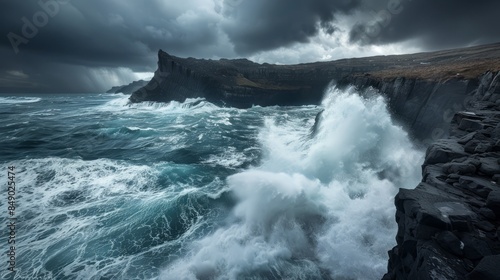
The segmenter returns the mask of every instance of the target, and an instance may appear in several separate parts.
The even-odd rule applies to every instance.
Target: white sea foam
[[[214,154],[210,155],[207,159],[202,162],[204,164],[214,165],[218,165],[223,166],[229,168],[237,168],[239,167],[248,160],[244,153],[237,152],[236,147],[227,147],[223,153],[219,154]]]
[[[43,99],[36,97],[19,97],[14,96],[10,97],[0,97],[0,104],[14,104],[31,103],[35,103],[40,101]]]
[[[132,131],[156,131],[156,129],[148,127],[147,128],[133,127],[125,127],[128,129]]]
[[[202,98],[197,98],[193,99],[189,98],[182,102],[173,101],[165,103],[161,102],[152,102],[130,103],[129,96],[119,96],[116,98],[111,100],[97,108],[100,111],[126,114],[149,113],[178,114],[184,114],[203,113],[212,111],[220,108]]]
[[[99,259],[100,252],[89,255],[89,251],[100,250],[90,246],[101,238],[108,236],[113,237],[107,242],[108,250],[119,250],[119,240],[121,234],[128,234],[127,224],[141,224],[140,210],[133,216],[119,209],[134,207],[144,210],[156,205],[167,203],[177,196],[177,192],[154,191],[151,187],[159,171],[153,167],[133,165],[128,163],[102,159],[91,161],[55,158],[44,159],[21,160],[11,163],[16,166],[16,182],[19,187],[17,194],[18,205],[16,212],[23,225],[18,232],[18,239],[23,241],[18,245],[18,253],[29,260],[19,265],[18,279],[29,279],[36,275],[45,275],[46,279],[67,278],[87,279],[101,275],[115,266],[125,267],[138,255],[130,255],[105,260]],[[63,271],[58,275],[51,274],[54,269],[46,270],[56,263],[65,263]],[[106,223],[115,224],[107,227]],[[117,246],[113,246],[115,241]]]
[[[241,172],[228,178],[227,183],[238,200],[228,224],[189,246],[188,253],[164,269],[160,279],[238,279],[248,275],[264,278],[323,278],[325,271],[330,277],[346,279],[380,279],[387,267],[387,252],[395,243],[396,228],[393,199],[399,187],[410,188],[416,185],[420,177],[419,167],[423,154],[414,148],[402,128],[393,124],[383,98],[362,99],[352,88],[345,91],[330,88],[323,103],[324,111],[317,135],[312,139],[308,138],[309,128],[304,126],[303,122],[294,120],[278,125],[272,120],[267,120],[259,138],[266,151],[266,158],[260,167]]]

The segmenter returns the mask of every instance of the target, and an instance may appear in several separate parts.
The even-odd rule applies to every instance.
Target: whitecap
[[[394,218],[393,198],[400,187],[413,188],[420,179],[419,166],[423,158],[423,153],[415,148],[402,128],[393,124],[384,99],[380,96],[369,99],[361,98],[353,87],[343,91],[333,87],[328,90],[323,103],[324,110],[317,135],[311,140],[309,127],[304,126],[302,120],[291,119],[277,124],[277,116],[267,119],[259,137],[265,152],[265,158],[262,165],[231,176],[226,180],[238,202],[227,225],[189,245],[187,255],[168,265],[162,273],[161,279],[194,279],[198,278],[235,279],[250,275],[256,279],[275,278],[295,278],[302,274],[312,278],[322,278],[324,270],[333,278],[380,279],[386,271],[388,250],[394,246],[397,227]],[[222,163],[226,159],[213,157],[212,161]]]
[[[36,97],[24,97],[12,96],[10,97],[0,97],[0,104],[17,104],[30,103],[34,103],[38,102],[42,100],[42,98]]]

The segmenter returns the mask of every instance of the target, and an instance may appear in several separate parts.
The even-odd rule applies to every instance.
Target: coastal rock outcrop
[[[397,245],[389,253],[390,258],[387,273],[383,279],[500,279],[500,122],[500,73],[489,72],[481,78],[478,88],[474,91],[466,111],[457,112],[452,118],[450,136],[446,139],[439,140],[429,146],[422,167],[423,181],[413,190],[401,189],[395,199],[398,232],[396,237]]]
[[[417,141],[428,148],[422,169],[423,181],[413,190],[401,189],[395,199],[398,232],[396,238],[397,245],[389,253],[388,272],[383,279],[499,279],[500,238],[500,43],[457,50],[397,56],[383,56],[294,65],[281,65],[259,64],[244,59],[228,60],[205,60],[172,56],[160,50],[158,68],[152,80],[144,87],[134,92],[130,98],[130,102],[154,101],[167,102],[202,97],[215,104],[239,107],[249,107],[253,105],[291,105],[320,104],[324,90],[334,79],[339,87],[354,85],[362,90],[372,86],[386,96],[392,116],[404,126]],[[316,122],[321,121],[321,114],[317,115]]]
[[[129,95],[138,90],[142,88],[148,84],[148,82],[143,80],[137,80],[139,81],[135,81],[127,85],[117,86],[113,87],[105,93],[122,93],[128,95]]]
[[[450,121],[454,113],[466,107],[470,97],[477,88],[484,88],[494,77],[484,77],[480,80],[482,74],[489,71],[500,71],[500,44],[482,46],[448,51],[395,56],[383,56],[291,65],[258,64],[245,59],[228,59],[212,60],[175,57],[161,50],[158,53],[158,67],[152,79],[148,84],[134,92],[130,97],[130,102],[155,101],[163,102],[176,101],[182,102],[187,98],[204,98],[217,105],[245,108],[254,106],[321,104],[325,89],[332,81],[336,81],[338,86],[354,85],[361,88],[373,87],[387,96],[389,105],[393,115],[417,140],[427,141],[426,146],[437,139],[448,136]]]

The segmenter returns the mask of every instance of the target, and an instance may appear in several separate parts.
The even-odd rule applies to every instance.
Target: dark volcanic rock
[[[489,208],[494,212],[496,216],[500,216],[500,190],[496,190],[491,192],[490,192],[487,198],[486,205]]]
[[[457,256],[462,257],[463,255],[463,249],[464,245],[463,243],[456,235],[449,231],[443,231],[436,235],[436,240],[441,247]]]
[[[423,166],[423,182],[413,190],[401,189],[395,199],[398,228],[396,239],[398,245],[389,252],[388,272],[383,279],[500,279],[500,258],[500,218],[500,168],[499,164],[500,154],[496,151],[492,151],[499,140],[499,136],[496,131],[500,122],[500,111],[492,110],[492,101],[484,102],[485,97],[490,100],[494,94],[487,94],[498,90],[498,84],[487,77],[500,77],[495,73],[487,73],[481,80],[479,88],[475,90],[467,112],[458,112],[452,119],[451,138],[439,140],[429,146]]]
[[[443,165],[443,171],[448,174],[451,173],[461,174],[465,175],[470,174],[475,174],[476,170],[476,166],[473,164],[469,162],[461,163],[453,162],[449,162]]]
[[[492,256],[488,256],[482,259],[480,263],[476,266],[472,272],[467,275],[467,279],[474,280],[478,279],[485,280],[496,280],[500,279],[500,255],[496,255]]]
[[[158,54],[158,68],[153,78],[148,84],[134,92],[130,97],[131,102],[153,101],[168,102],[173,100],[182,102],[187,98],[202,97],[217,105],[240,107],[284,105],[320,104],[325,90],[332,81],[336,81],[339,87],[353,85],[362,89],[373,87],[388,97],[389,107],[395,118],[404,125],[414,137],[428,145],[436,140],[447,136],[453,114],[466,106],[469,96],[476,91],[481,93],[481,99],[490,100],[496,99],[499,78],[496,73],[490,73],[484,77],[480,77],[486,71],[500,71],[500,43],[463,49],[397,56],[383,56],[291,65],[258,64],[245,59],[229,59],[212,60],[175,57],[160,50]],[[462,125],[471,131],[481,129],[474,116],[467,116]]]
[[[458,144],[456,140],[450,139],[442,139],[435,142],[427,151],[424,164],[425,165],[450,162],[451,160],[459,158],[466,156],[463,145]]]
[[[107,93],[121,93],[129,95],[138,90],[142,88],[147,85],[148,82],[143,80],[138,80],[140,81],[135,81],[127,85],[119,86],[114,87],[107,91]]]
[[[481,121],[480,120],[476,120],[465,118],[464,118],[460,121],[459,128],[460,129],[469,132],[471,132],[479,130],[483,128],[483,125]]]
[[[480,160],[481,164],[478,170],[484,174],[492,176],[495,175],[500,174],[500,166],[498,162],[498,159],[500,159],[500,153],[492,153],[494,154],[489,154],[485,157],[481,157]]]
[[[385,56],[293,65],[258,64],[245,59],[227,60],[208,60],[174,57],[160,50],[158,54],[158,68],[152,80],[129,97],[131,102],[153,101],[168,102],[201,97],[217,105],[241,107],[279,105],[320,104],[325,88],[334,80],[338,87],[355,86],[361,90],[372,87],[387,97],[390,112],[416,139],[428,146],[424,164],[422,182],[413,190],[401,189],[395,199],[398,230],[396,238],[397,244],[389,253],[388,272],[383,279],[479,279],[498,276],[498,255],[500,251],[500,200],[499,195],[500,165],[500,43],[466,49],[398,56]],[[320,113],[314,125],[321,123]]]

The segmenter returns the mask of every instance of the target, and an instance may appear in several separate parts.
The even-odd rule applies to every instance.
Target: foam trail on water
[[[35,103],[40,101],[43,99],[36,97],[18,97],[12,96],[14,97],[0,97],[0,104],[16,104],[31,103]]]
[[[144,218],[139,217],[129,210],[139,206],[142,212],[155,205],[158,201],[164,204],[173,199],[176,193],[156,191],[152,189],[158,171],[154,168],[146,166],[139,166],[103,159],[93,161],[53,158],[22,160],[12,163],[21,175],[16,183],[22,186],[17,195],[20,202],[16,209],[22,225],[17,233],[20,243],[17,247],[19,254],[18,279],[90,279],[106,273],[122,263],[134,261],[138,256],[133,254],[117,256],[120,252],[120,239],[125,235],[130,235],[130,229],[141,224]],[[107,236],[114,236],[112,240],[102,240]],[[107,261],[101,261],[102,256],[107,256]],[[124,210],[119,208],[123,205]]]
[[[182,102],[172,101],[167,103],[159,102],[130,103],[129,96],[119,96],[98,107],[98,111],[119,113],[126,114],[148,113],[163,114],[184,114],[209,112],[218,109],[218,107],[202,98],[189,98]]]
[[[268,119],[260,136],[267,158],[261,166],[229,177],[227,182],[238,201],[228,226],[219,230],[191,245],[186,256],[168,267],[161,276],[165,279],[213,279],[235,279],[251,275],[263,279],[279,279],[286,278],[299,279],[322,278],[379,279],[385,273],[387,262],[387,252],[395,243],[396,226],[394,219],[393,199],[399,187],[414,187],[419,179],[419,167],[423,154],[414,148],[403,129],[393,124],[382,97],[364,99],[352,88],[342,91],[333,87],[329,89],[323,103],[324,110],[318,133],[312,140],[308,138],[309,128],[304,126],[302,120],[292,120],[280,126]]]

